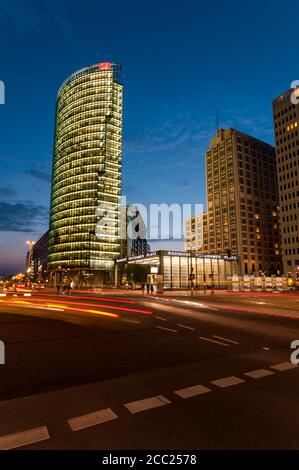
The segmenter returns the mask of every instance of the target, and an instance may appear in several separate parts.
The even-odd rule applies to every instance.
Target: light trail
[[[152,312],[148,310],[144,310],[126,307],[113,306],[109,305],[96,303],[76,302],[65,300],[63,300],[63,305],[78,305],[88,307],[102,307],[110,309],[125,311],[136,313],[140,313],[150,315],[152,314]],[[31,298],[31,302],[42,302],[46,303],[50,301],[46,299],[39,299]],[[29,302],[27,301],[21,301],[10,299],[15,303],[20,303]],[[53,299],[53,303],[55,302]],[[56,302],[55,305],[57,305]]]
[[[105,301],[113,303],[121,303],[132,304],[136,304],[137,302],[132,300],[114,299],[102,297],[92,297],[87,295],[85,296],[80,296],[75,294],[71,296],[74,298],[89,300],[98,300]],[[60,295],[47,293],[47,294],[36,292],[32,292],[32,295],[48,297],[61,297],[59,296]]]
[[[29,307],[34,308],[38,308],[43,309],[47,307],[50,309],[54,309],[58,311],[58,309],[62,309],[60,311],[68,310],[72,311],[76,311],[86,313],[90,313],[113,318],[120,318],[120,315],[114,313],[97,310],[90,309],[86,309],[70,307],[66,305],[57,304],[52,303],[54,304],[49,303],[44,306],[38,306],[35,304],[31,302],[25,301],[8,301],[6,302],[1,300],[1,302],[5,302],[9,305],[13,305],[17,304],[17,306],[23,306],[27,308]]]

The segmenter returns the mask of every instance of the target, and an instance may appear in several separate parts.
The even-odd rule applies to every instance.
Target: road
[[[80,293],[69,297],[41,294],[0,297],[0,339],[5,343],[6,363],[0,367],[0,448],[47,449],[299,449],[299,368],[290,363],[290,342],[299,338],[299,296],[279,294],[220,294],[195,297],[160,297],[124,294],[87,295]]]

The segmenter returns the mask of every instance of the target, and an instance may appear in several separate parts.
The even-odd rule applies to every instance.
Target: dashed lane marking
[[[209,338],[203,337],[199,337],[199,339],[216,344],[226,347],[230,346],[229,345],[229,344],[222,342],[214,340]]]
[[[271,375],[272,375],[275,373],[266,369],[256,369],[258,370],[251,371],[244,374],[245,375],[254,379],[257,379]]]
[[[168,320],[164,318],[159,316],[155,316],[156,319],[164,321],[166,321]]]
[[[269,351],[271,349],[268,347],[263,347],[262,349],[266,351]]]
[[[104,409],[84,415],[72,418],[68,420],[69,425],[73,431],[77,431],[104,423],[118,418],[118,416],[113,412],[111,408]]]
[[[0,437],[0,450],[8,450],[16,448],[25,446],[31,444],[50,439],[50,435],[46,426],[30,429],[25,431],[7,435]]]
[[[271,370],[272,369],[280,371],[284,371],[298,367],[298,366],[289,362],[283,362],[285,363],[281,363],[271,366]]]
[[[244,380],[234,376],[229,376],[231,377],[227,377],[210,382],[217,386],[221,388],[225,388],[239,384],[243,383],[246,381]]]
[[[141,322],[142,321],[127,319],[122,319],[122,321],[131,323],[140,324]]]
[[[229,339],[221,336],[213,335],[213,337],[233,344],[240,344],[240,343],[234,340]]]
[[[155,328],[160,329],[166,331],[168,331],[176,333],[178,332],[178,330],[167,328],[162,327],[158,326]]]
[[[174,391],[175,394],[184,399],[207,393],[211,391],[212,390],[202,385],[196,385],[194,386],[193,386],[178,390]]]
[[[159,407],[164,406],[171,403],[167,398],[161,395],[156,396],[152,397],[149,398],[136,401],[125,404],[124,406],[133,414]]]
[[[178,324],[176,325],[182,328],[185,328],[186,329],[195,331],[196,329],[192,327],[186,325],[180,324]]]

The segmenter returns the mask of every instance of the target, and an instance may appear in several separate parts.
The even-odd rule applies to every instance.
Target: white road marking
[[[224,346],[224,347],[228,347],[230,345],[219,341],[217,341],[209,338],[203,337],[199,337],[200,340],[201,338],[201,340],[213,343]]]
[[[159,407],[164,406],[171,403],[167,398],[161,395],[160,395],[153,397],[136,401],[125,404],[124,406],[133,414],[147,410]]]
[[[0,293],[0,297],[5,297],[8,295],[5,293]]]
[[[263,347],[262,349],[268,351],[271,349],[267,347]]]
[[[166,328],[158,326],[155,328],[160,329],[166,331],[168,331],[176,333],[178,332],[178,330],[170,329],[171,328]]]
[[[245,375],[250,377],[254,379],[258,379],[266,376],[273,375],[274,373],[274,372],[264,369],[256,369],[258,370],[251,371],[244,374]]]
[[[205,305],[201,303],[190,301],[181,300],[177,299],[172,299],[173,301],[187,304],[188,305],[192,305],[196,307],[209,309],[217,311],[219,309],[211,307],[207,305]]]
[[[166,321],[168,320],[164,318],[159,316],[155,316],[156,319],[164,321]]]
[[[195,328],[181,324],[178,324],[176,325],[182,328],[188,329],[189,330],[195,330]]]
[[[280,371],[284,371],[298,367],[298,366],[289,362],[283,362],[285,363],[281,363],[271,366],[271,369],[274,369]]]
[[[26,297],[31,297],[31,293],[24,293],[23,296]]]
[[[72,418],[68,420],[69,425],[74,432],[83,429],[98,425],[118,418],[118,416],[113,412],[111,408],[104,409],[84,415],[77,417]]]
[[[221,388],[224,388],[239,384],[245,382],[245,380],[239,378],[234,376],[229,376],[231,377],[228,377],[212,381],[213,384]]]
[[[138,320],[123,319],[124,322],[135,323],[139,324],[142,322]]]
[[[189,387],[182,389],[181,389],[174,391],[174,393],[184,399],[207,393],[211,391],[211,389],[201,385],[196,385],[194,386]]]
[[[213,335],[213,337],[233,344],[240,344],[240,343],[234,340],[229,339],[221,336]]]
[[[0,450],[8,450],[24,446],[38,442],[50,439],[50,435],[46,426],[35,428],[21,432],[6,435],[0,437]]]

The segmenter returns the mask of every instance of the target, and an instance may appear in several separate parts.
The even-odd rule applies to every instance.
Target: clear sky
[[[24,270],[25,241],[30,238],[36,239],[47,229],[54,126],[55,101],[58,88],[64,79],[80,68],[102,61],[122,62],[123,66],[122,79],[124,93],[123,192],[131,202],[152,203],[205,203],[205,178],[204,153],[215,130],[215,116],[218,109],[221,128],[231,126],[271,143],[273,139],[271,100],[289,88],[291,81],[299,79],[298,60],[299,45],[298,8],[291,1],[222,1],[204,2],[200,0],[120,1],[106,2],[99,0],[0,0],[0,78],[6,85],[6,104],[0,107],[0,274]]]

